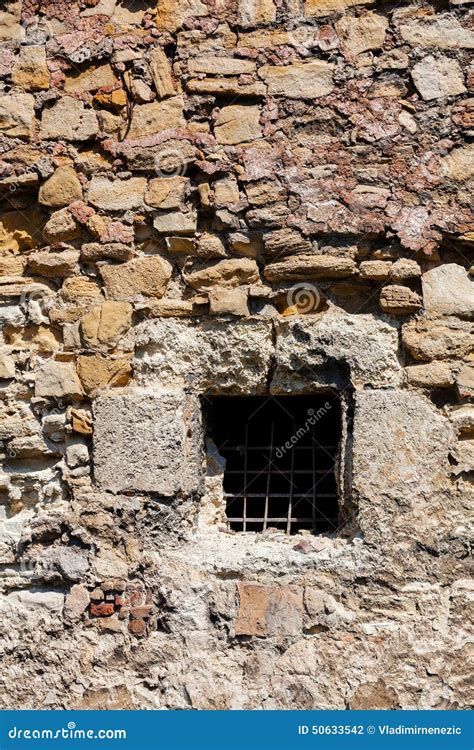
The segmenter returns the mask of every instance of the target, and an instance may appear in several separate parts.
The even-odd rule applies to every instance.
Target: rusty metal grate
[[[316,534],[336,531],[338,524],[338,496],[335,469],[341,426],[340,404],[337,398],[321,396],[286,396],[282,397],[221,397],[212,399],[209,414],[209,429],[220,454],[226,461],[224,481],[228,526],[237,531],[264,531],[271,527],[283,530],[290,535],[306,528]]]

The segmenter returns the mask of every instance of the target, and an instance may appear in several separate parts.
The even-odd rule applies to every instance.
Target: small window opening
[[[339,399],[331,395],[312,396],[250,397],[218,397],[208,400],[208,432],[221,456],[225,459],[224,488],[227,521],[230,528],[236,531],[262,532],[269,528],[276,528],[292,535],[306,529],[314,534],[331,533],[337,529],[339,512],[336,466],[341,436],[341,407]]]

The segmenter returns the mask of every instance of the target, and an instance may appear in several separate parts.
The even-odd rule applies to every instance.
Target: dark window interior
[[[335,468],[341,434],[341,408],[339,399],[331,395],[313,396],[251,397],[217,397],[207,400],[207,432],[214,442],[220,455],[225,458],[224,489],[226,500],[226,511],[229,527],[234,530],[260,532],[272,527],[293,534],[305,529],[317,534],[334,532],[338,526],[338,496]]]

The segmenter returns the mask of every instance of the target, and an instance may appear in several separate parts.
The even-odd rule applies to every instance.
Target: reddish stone
[[[113,615],[114,611],[114,603],[109,603],[104,602],[97,604],[92,603],[90,608],[90,612],[92,616],[100,617]]]
[[[147,618],[150,614],[152,609],[152,605],[140,605],[142,606],[133,607],[131,610],[131,616],[136,619]]]
[[[84,224],[93,216],[96,214],[95,210],[88,206],[82,201],[76,201],[68,206],[68,210],[79,223]]]
[[[131,620],[128,625],[129,632],[135,635],[144,635],[146,631],[146,626],[144,620]]]
[[[121,632],[122,626],[117,617],[114,614],[112,617],[101,619],[95,621],[96,626],[103,632],[114,633]]]
[[[237,586],[239,599],[239,608],[235,626],[235,634],[264,637],[269,636],[279,636],[298,635],[302,629],[302,613],[303,607],[302,590],[298,588],[262,585],[257,583],[239,582]]]
[[[142,604],[144,600],[144,592],[142,591],[130,591],[129,594],[130,599],[130,603],[134,606],[138,606]]]

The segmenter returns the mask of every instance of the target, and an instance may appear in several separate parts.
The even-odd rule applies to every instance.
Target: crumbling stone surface
[[[473,146],[472,3],[425,0],[389,5],[366,0],[167,0],[126,3],[115,0],[12,2],[0,8],[0,386],[0,620],[2,708],[215,709],[467,708],[472,702],[468,692],[466,611],[471,588],[466,568],[474,454]],[[226,526],[222,457],[209,435],[208,398],[216,395],[275,396],[334,393],[341,399],[342,433],[336,464],[340,504],[339,528],[334,534],[234,533]]]
[[[137,378],[143,383],[152,380],[165,387],[192,387],[201,392],[265,393],[274,350],[272,323],[268,320],[255,318],[233,322],[232,326],[221,320],[210,320],[200,324],[171,318],[142,323],[137,326],[136,337],[136,356],[134,366]]]
[[[293,319],[278,323],[275,356],[276,366],[271,386],[277,392],[292,392],[294,388],[304,392],[316,385],[320,387],[326,383],[344,389],[349,383],[356,388],[371,387],[380,388],[402,384],[403,372],[397,357],[398,339],[396,328],[391,324],[376,320],[371,316],[355,316],[340,314],[318,316],[313,322],[311,318]]]

